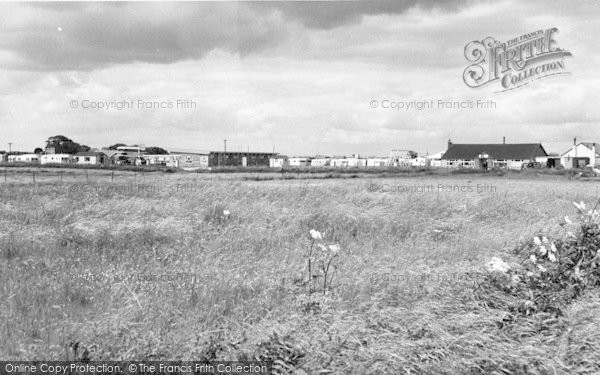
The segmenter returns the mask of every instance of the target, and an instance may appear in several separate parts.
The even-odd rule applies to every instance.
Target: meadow
[[[593,203],[599,198],[598,181],[573,180],[567,175],[522,177],[481,175],[299,179],[252,179],[240,174],[145,173],[92,171],[86,176],[76,171],[39,170],[34,184],[27,170],[0,182],[0,359],[23,360],[77,359],[90,360],[238,360],[257,359],[274,361],[278,373],[315,374],[600,374],[600,299],[597,288],[588,288],[556,313],[519,314],[506,308],[515,297],[492,288],[485,264],[497,256],[515,268],[523,266],[523,259],[513,251],[539,234],[554,240],[564,235],[563,217],[574,213],[573,201]],[[329,262],[329,284],[318,274],[308,283],[307,257],[311,250]]]

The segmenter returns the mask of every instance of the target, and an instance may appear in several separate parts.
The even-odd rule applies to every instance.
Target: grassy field
[[[60,182],[56,169],[37,173],[35,185],[29,173],[12,174],[6,183],[0,178],[0,358],[29,360],[82,358],[119,360],[168,359],[276,360],[278,371],[303,374],[600,374],[600,299],[597,288],[589,289],[562,309],[561,314],[514,315],[505,308],[511,296],[487,289],[485,263],[498,256],[516,268],[523,262],[512,250],[538,233],[554,239],[563,234],[559,221],[574,212],[573,201],[593,202],[599,195],[597,182],[573,180],[564,175],[521,178],[482,175],[298,180],[249,180],[238,174],[210,175],[117,172],[116,178],[105,171],[92,171],[86,178],[81,171],[65,171]],[[318,245],[339,245],[339,254],[331,260],[330,285],[323,289],[322,276],[307,284],[307,253],[322,250]],[[324,239],[313,240],[310,230],[319,231]]]

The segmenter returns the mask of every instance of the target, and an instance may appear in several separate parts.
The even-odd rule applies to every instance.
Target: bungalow
[[[41,161],[40,159],[41,164],[67,164],[74,163],[75,161],[74,156],[70,154],[47,154],[41,156]]]
[[[40,155],[36,154],[19,154],[15,155],[10,155],[8,156],[8,160],[9,162],[22,163],[39,163],[40,161]]]
[[[0,151],[0,162],[6,162],[8,159],[8,153],[5,151]]]
[[[561,155],[560,162],[564,168],[568,169],[577,168],[583,168],[588,165],[596,167],[600,164],[600,155],[597,149],[596,143],[587,142],[583,142],[576,144],[576,140],[574,140],[574,144],[572,148]]]
[[[448,140],[448,149],[442,157],[443,166],[450,167],[458,167],[480,169],[502,168],[513,169],[521,169],[528,163],[547,159],[547,154],[542,145],[538,143],[526,144],[454,144]]]
[[[104,153],[100,152],[95,152],[90,151],[86,152],[80,152],[74,155],[74,159],[77,164],[82,165],[103,165],[108,163],[108,158]]]

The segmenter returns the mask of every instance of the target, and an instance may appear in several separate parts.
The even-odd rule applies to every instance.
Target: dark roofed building
[[[524,164],[540,160],[545,162],[547,154],[541,143],[506,144],[454,144],[449,141],[446,153],[442,156],[442,160],[446,162],[446,166],[464,167],[489,169],[494,167],[516,169],[521,169]]]

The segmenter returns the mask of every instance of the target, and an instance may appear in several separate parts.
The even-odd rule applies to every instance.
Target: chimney
[[[592,150],[592,157],[590,159],[590,163],[594,168],[596,165],[596,143],[593,143]]]
[[[573,143],[574,146],[576,146],[576,138],[574,138]]]
[[[504,135],[503,137],[503,144],[505,144],[505,140],[506,138]]]
[[[450,139],[448,139],[448,148],[449,150],[452,145],[452,143]]]

